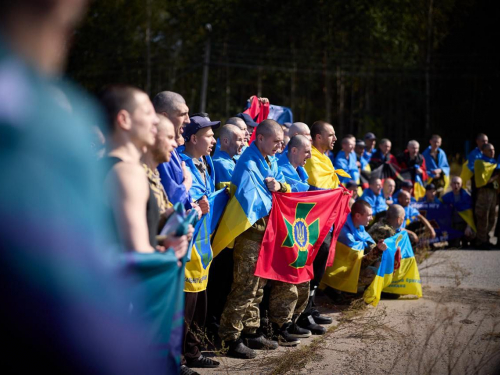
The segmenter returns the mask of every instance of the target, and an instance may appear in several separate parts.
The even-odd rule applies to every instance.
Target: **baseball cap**
[[[404,187],[408,188],[412,188],[413,187],[413,183],[411,181],[407,180],[406,180],[402,182],[401,185],[402,189]]]
[[[183,136],[186,142],[190,139],[191,135],[195,134],[201,129],[207,127],[212,127],[213,129],[217,129],[221,123],[220,121],[210,121],[210,118],[206,117],[196,116],[190,117],[190,124],[186,125],[184,129]]]
[[[436,190],[436,188],[434,184],[433,183],[429,183],[431,184],[428,184],[425,188],[426,191],[431,190]]]
[[[366,145],[364,141],[363,140],[359,140],[359,138],[356,142],[356,146],[360,146],[365,147]]]
[[[370,132],[369,132],[365,134],[364,139],[368,139],[370,140],[377,139],[374,133]]]
[[[247,126],[256,127],[259,125],[247,114],[245,113],[239,113],[234,117],[238,117],[244,120]]]

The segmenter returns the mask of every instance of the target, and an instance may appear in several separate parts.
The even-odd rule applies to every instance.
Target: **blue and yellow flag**
[[[327,155],[323,154],[312,145],[311,158],[306,161],[305,169],[309,177],[308,182],[311,186],[311,190],[326,189],[333,189],[338,188],[340,183],[339,176],[350,178],[352,177],[342,169],[335,170],[335,169],[330,159]]]
[[[423,182],[421,177],[417,174],[416,173],[415,180],[413,187],[413,194],[417,203],[421,198],[425,197],[426,192],[424,182]]]
[[[366,232],[363,226],[359,228],[355,228],[350,214],[347,219],[342,229],[336,244],[334,262],[332,266],[327,268],[322,279],[322,284],[324,284],[338,290],[353,293],[357,292],[360,270],[365,248],[374,243],[370,235]]]
[[[232,176],[231,188],[234,193],[227,205],[213,240],[212,247],[214,256],[216,256],[225,248],[231,245],[236,237],[252,226],[256,221],[268,215],[271,209],[272,203],[272,196],[264,180],[268,177],[272,177],[286,186],[289,193],[290,187],[285,182],[285,178],[278,168],[276,160],[273,156],[268,158],[270,165],[262,155],[254,142],[244,152],[238,161]]]
[[[474,218],[472,208],[472,199],[470,195],[463,187],[460,191],[460,199],[457,201],[455,201],[454,194],[453,192],[449,192],[441,198],[443,203],[451,206],[455,208],[464,221],[472,228],[474,232],[478,232],[475,225]]]
[[[202,217],[202,219],[196,224],[193,236],[191,251],[188,255],[189,260],[186,264],[184,292],[197,292],[205,290],[207,286],[209,270],[213,257],[212,247],[210,241],[211,235],[215,230],[229,198],[225,188],[209,195],[208,199],[210,207],[210,211]]]
[[[378,305],[382,291],[388,293],[404,295],[415,295],[420,298],[422,295],[422,290],[420,277],[417,265],[408,235],[406,231],[402,231],[385,240],[387,248],[383,253],[380,265],[375,279],[365,292],[364,297],[365,302],[374,306]]]
[[[421,154],[425,159],[427,172],[429,179],[427,180],[427,184],[431,184],[435,176],[432,171],[438,169],[442,169],[442,175],[444,179],[444,191],[446,191],[449,185],[450,166],[449,165],[446,154],[441,148],[437,148],[437,161],[431,154],[431,145]]]
[[[480,158],[476,159],[474,163],[474,175],[476,187],[480,188],[488,184],[488,182],[492,176],[494,171],[499,167],[495,159],[490,158],[483,154]]]

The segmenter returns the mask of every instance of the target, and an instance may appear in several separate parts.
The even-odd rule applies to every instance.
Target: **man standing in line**
[[[323,121],[316,121],[311,128],[312,145],[311,152],[311,158],[306,161],[305,169],[309,177],[308,182],[311,190],[337,189],[340,185],[340,181],[338,176],[345,177],[351,177],[344,171],[335,169],[327,153],[332,150],[337,139],[332,125]],[[310,296],[307,308],[301,315],[298,321],[300,327],[314,331],[316,324],[332,324],[331,318],[321,315],[315,307],[314,301],[315,293],[325,272],[330,253],[330,247],[333,231],[337,228],[332,228],[319,249],[313,264],[314,278],[310,283]]]
[[[265,120],[257,127],[255,140],[240,158],[234,171],[231,182],[235,187],[235,193],[228,205],[213,241],[215,254],[226,247],[235,238],[233,254],[234,262],[233,284],[221,317],[219,332],[220,338],[229,346],[228,355],[244,359],[254,358],[256,354],[253,349],[277,349],[278,343],[267,339],[256,331],[260,328],[260,316],[259,305],[263,296],[263,289],[267,280],[254,276],[255,267],[266,228],[271,205],[271,192],[287,192],[291,189],[285,182],[284,176],[279,170],[274,157],[283,140],[283,132],[280,125],[275,120]],[[275,306],[271,295],[270,300],[270,321],[277,322],[280,318],[279,306]],[[295,296],[288,284],[283,283],[283,291],[274,290],[282,299],[285,294],[291,301]],[[237,207],[238,217],[232,214],[232,207]]]
[[[234,157],[241,155],[244,145],[244,133],[236,125],[226,124],[221,129],[219,135],[220,149],[216,150],[212,158],[215,170],[215,180],[216,188],[219,189],[230,184],[231,179],[236,163]]]
[[[333,163],[335,168],[343,170],[349,174],[351,178],[343,177],[340,178],[341,182],[346,182],[352,179],[359,184],[359,169],[355,152],[354,151],[355,143],[355,139],[352,135],[348,135],[342,139],[342,150],[338,152]]]
[[[493,245],[489,242],[489,233],[493,227],[495,219],[495,211],[497,196],[499,188],[499,176],[498,165],[495,158],[495,150],[493,144],[489,143],[484,143],[481,149],[482,153],[481,158],[476,159],[474,165],[474,175],[475,185],[477,189],[477,198],[475,204],[475,211],[477,223],[477,230],[476,245],[479,250],[489,250],[493,249]]]

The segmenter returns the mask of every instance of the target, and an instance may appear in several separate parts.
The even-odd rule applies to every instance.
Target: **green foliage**
[[[396,140],[407,137],[408,130],[402,129],[401,125],[417,128],[423,124],[424,102],[424,75],[427,54],[437,51],[450,32],[472,6],[474,0],[433,0],[431,39],[432,51],[428,51],[429,9],[430,0],[310,0],[271,1],[227,0],[196,1],[192,0],[100,0],[93,2],[83,25],[76,31],[68,74],[92,91],[97,91],[107,83],[127,83],[147,89],[148,69],[150,73],[150,94],[167,89],[177,91],[185,97],[192,111],[198,111],[205,41],[210,33],[211,53],[207,110],[212,118],[225,118],[241,110],[247,98],[259,90],[274,103],[291,107],[296,118],[310,123],[321,118],[333,121],[341,132],[359,133],[382,128]],[[148,24],[150,32],[150,54],[148,60],[147,37]],[[205,26],[209,22],[213,31],[208,33]]]

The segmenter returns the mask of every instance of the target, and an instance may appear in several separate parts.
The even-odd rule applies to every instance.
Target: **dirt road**
[[[256,359],[249,361],[222,358],[223,366],[215,371],[202,370],[201,374],[220,373],[262,374],[268,373],[317,374],[500,374],[500,251],[437,251],[419,266],[424,289],[424,297],[418,300],[403,298],[396,300],[382,300],[376,308],[369,307],[362,311],[357,310],[341,314],[331,306],[326,308],[336,321],[325,336],[305,340],[297,349],[280,348],[277,352],[260,352]]]

